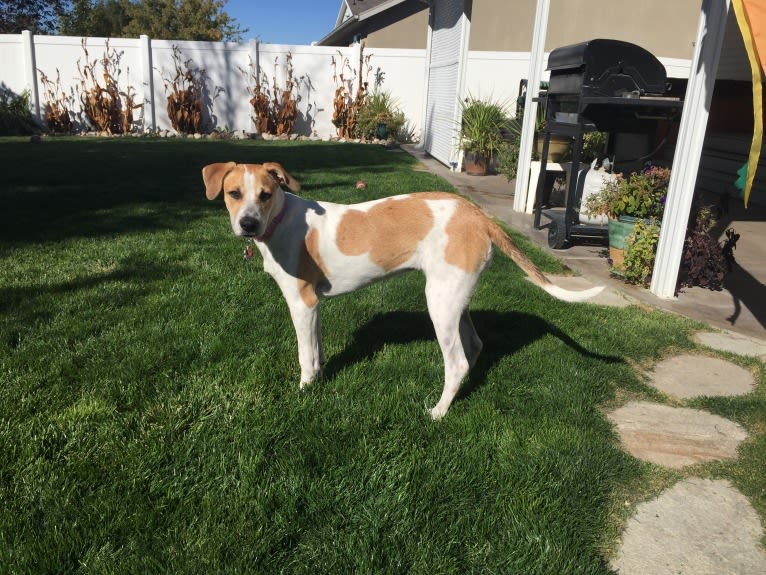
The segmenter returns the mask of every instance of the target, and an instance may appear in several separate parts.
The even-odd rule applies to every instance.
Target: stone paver
[[[730,332],[697,332],[692,338],[699,343],[720,351],[724,351],[741,355],[759,357],[761,360],[766,361],[766,342],[761,340]]]
[[[737,424],[719,416],[700,410],[684,408],[676,408],[649,402],[631,402],[609,415],[609,419],[616,425],[624,448],[637,458],[674,469],[680,469],[689,465],[715,460],[736,458],[738,445],[748,436],[743,428]]]
[[[658,363],[649,374],[651,384],[661,391],[674,397],[684,399],[705,396],[730,396],[747,394],[754,390],[755,382],[751,373],[747,370],[730,362],[717,358],[698,355],[684,354],[670,357]]]
[[[666,491],[656,499],[638,506],[636,514],[629,522],[617,553],[610,566],[621,575],[763,575],[766,571],[766,554],[760,542],[763,533],[759,518],[746,498],[726,481],[693,478],[681,482]]]

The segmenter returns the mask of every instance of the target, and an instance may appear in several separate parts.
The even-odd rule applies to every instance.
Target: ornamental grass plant
[[[460,100],[461,113],[460,138],[460,145],[463,150],[480,155],[488,162],[499,149],[504,142],[503,133],[509,126],[509,120],[507,112],[507,106],[503,103],[477,97],[469,95],[465,100]]]

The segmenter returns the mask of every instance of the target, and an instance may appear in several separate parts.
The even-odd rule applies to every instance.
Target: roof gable
[[[334,42],[349,37],[359,29],[363,22],[386,12],[391,9],[409,2],[411,0],[342,0],[340,5],[335,27],[328,35],[317,43],[321,45],[330,45]],[[427,0],[417,0],[425,6]]]
[[[377,7],[382,4],[390,4],[392,0],[344,0],[353,15],[360,15],[366,11]]]

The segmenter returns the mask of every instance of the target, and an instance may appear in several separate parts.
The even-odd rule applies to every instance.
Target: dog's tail
[[[554,285],[515,244],[512,240],[495,222],[488,220],[488,232],[491,240],[496,246],[513,260],[526,274],[530,281],[558,299],[569,302],[585,301],[599,294],[604,288],[600,286],[580,291],[573,291]]]

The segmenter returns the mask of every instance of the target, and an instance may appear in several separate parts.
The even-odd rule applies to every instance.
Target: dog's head
[[[202,169],[202,175],[206,190],[206,195],[209,200],[214,200],[223,190],[225,203],[229,213],[233,231],[237,236],[258,237],[264,234],[273,218],[280,214],[285,200],[282,185],[294,192],[300,191],[300,183],[287,173],[281,165],[275,162],[260,164],[238,164],[234,162],[209,164]]]

